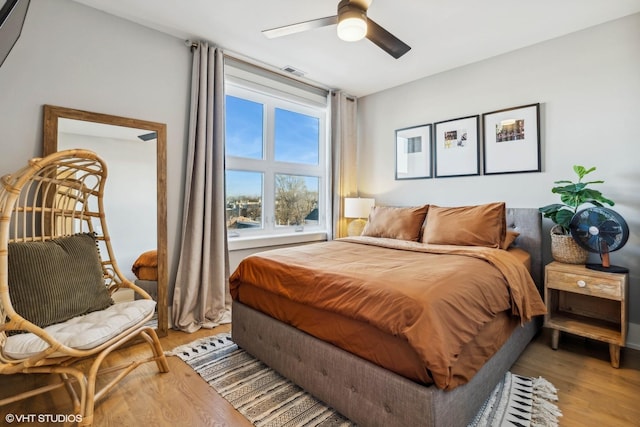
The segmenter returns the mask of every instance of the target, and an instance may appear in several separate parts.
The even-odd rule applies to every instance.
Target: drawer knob
[[[586,282],[583,280],[578,280],[577,283],[578,287],[582,288],[586,287]]]

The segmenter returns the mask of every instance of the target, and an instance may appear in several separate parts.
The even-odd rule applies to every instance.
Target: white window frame
[[[229,249],[233,250],[326,240],[330,225],[330,213],[329,128],[328,117],[329,113],[328,100],[322,103],[314,99],[309,99],[239,78],[227,75],[225,79],[225,90],[226,94],[263,104],[263,159],[253,159],[227,155],[225,159],[227,170],[258,172],[263,173],[263,189],[262,212],[263,228],[257,229],[228,230]],[[319,118],[319,158],[318,165],[301,164],[275,161],[275,108],[279,108]],[[275,226],[275,174],[313,176],[319,178],[318,199],[318,225],[292,226]]]

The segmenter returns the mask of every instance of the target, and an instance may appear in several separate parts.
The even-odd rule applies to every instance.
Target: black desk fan
[[[595,270],[616,273],[628,273],[628,268],[617,266],[610,264],[609,253],[623,247],[627,242],[629,235],[629,228],[622,216],[610,209],[602,207],[590,207],[576,213],[572,218],[569,228],[572,236],[579,246],[591,252],[599,253],[601,258],[601,264],[589,263],[585,267]]]

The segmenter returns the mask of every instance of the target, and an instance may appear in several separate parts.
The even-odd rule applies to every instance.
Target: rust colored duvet
[[[516,327],[545,312],[545,307],[528,271],[528,255],[520,250],[505,250],[481,247],[435,245],[381,238],[357,237],[264,252],[250,256],[243,260],[230,278],[231,294],[234,299],[412,380],[449,390],[469,381],[477,371],[501,346]]]

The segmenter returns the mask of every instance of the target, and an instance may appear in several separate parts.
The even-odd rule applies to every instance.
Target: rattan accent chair
[[[33,159],[16,173],[2,177],[0,192],[0,374],[58,374],[61,381],[47,382],[39,388],[1,399],[1,406],[64,386],[70,394],[77,419],[81,419],[80,425],[92,425],[94,404],[135,368],[146,362],[156,362],[159,372],[169,372],[168,364],[154,328],[150,322],[155,312],[155,303],[147,293],[125,278],[119,269],[113,254],[103,208],[103,198],[107,166],[94,152],[78,149],[57,152],[46,157]],[[151,356],[100,369],[107,354],[139,338],[150,347]],[[116,303],[110,297],[121,288],[131,288],[143,298]],[[96,379],[99,373],[109,373],[108,377],[99,379],[100,389],[96,391]]]

